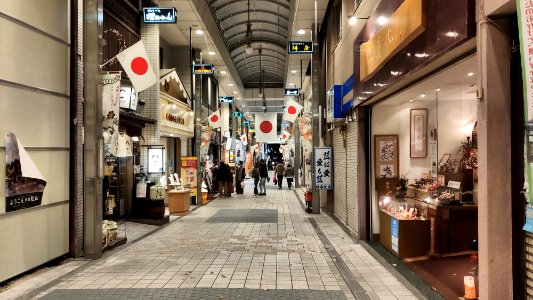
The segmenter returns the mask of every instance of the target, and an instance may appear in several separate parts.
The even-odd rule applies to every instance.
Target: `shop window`
[[[373,233],[379,234],[383,245],[401,258],[424,255],[428,253],[444,254],[470,250],[472,240],[477,239],[477,124],[476,76],[473,71],[477,69],[475,57],[471,57],[415,86],[377,104],[372,107],[371,170],[373,217]],[[400,226],[413,226],[414,230],[420,230],[420,234],[412,234],[420,239],[427,238],[424,242],[417,244],[417,249],[400,249],[394,243],[394,233],[391,240],[391,220],[402,221],[420,221],[418,225],[409,224]],[[441,219],[441,215],[445,210],[449,220]]]

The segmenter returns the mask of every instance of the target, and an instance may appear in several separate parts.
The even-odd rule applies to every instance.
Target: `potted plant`
[[[407,195],[408,181],[409,181],[407,177],[403,176],[401,176],[397,185],[396,184],[395,193],[395,198],[399,199],[403,199]]]

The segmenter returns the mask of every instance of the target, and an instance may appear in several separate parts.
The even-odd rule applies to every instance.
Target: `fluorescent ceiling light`
[[[229,84],[227,85],[231,87],[235,85],[233,83],[229,83]]]
[[[297,73],[297,70],[292,70],[291,73],[293,74]]]
[[[227,74],[228,73],[224,70],[221,70],[219,73],[223,75]]]
[[[300,29],[300,31],[299,29],[297,33],[300,35],[301,35],[305,34],[305,30],[304,29]]]
[[[214,51],[210,51],[207,53],[211,56],[215,55],[216,53]]]
[[[466,75],[470,77],[474,75],[474,73],[472,72],[470,72]]]
[[[198,35],[203,35],[204,34],[203,30],[202,30],[199,29],[194,32]]]

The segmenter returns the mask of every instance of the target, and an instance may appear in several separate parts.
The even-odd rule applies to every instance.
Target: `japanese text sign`
[[[333,179],[332,181],[333,173],[333,150],[330,146],[326,148],[314,148],[314,184],[315,189],[333,189]]]

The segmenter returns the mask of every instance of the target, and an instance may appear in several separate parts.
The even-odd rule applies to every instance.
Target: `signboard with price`
[[[314,148],[314,168],[315,172],[314,177],[314,181],[315,189],[333,189],[333,179],[332,181],[333,173],[333,149],[330,147],[325,147],[323,148]]]
[[[190,188],[191,192],[191,196],[197,196],[197,174],[198,164],[197,157],[187,156],[181,156],[181,184],[185,187]]]

